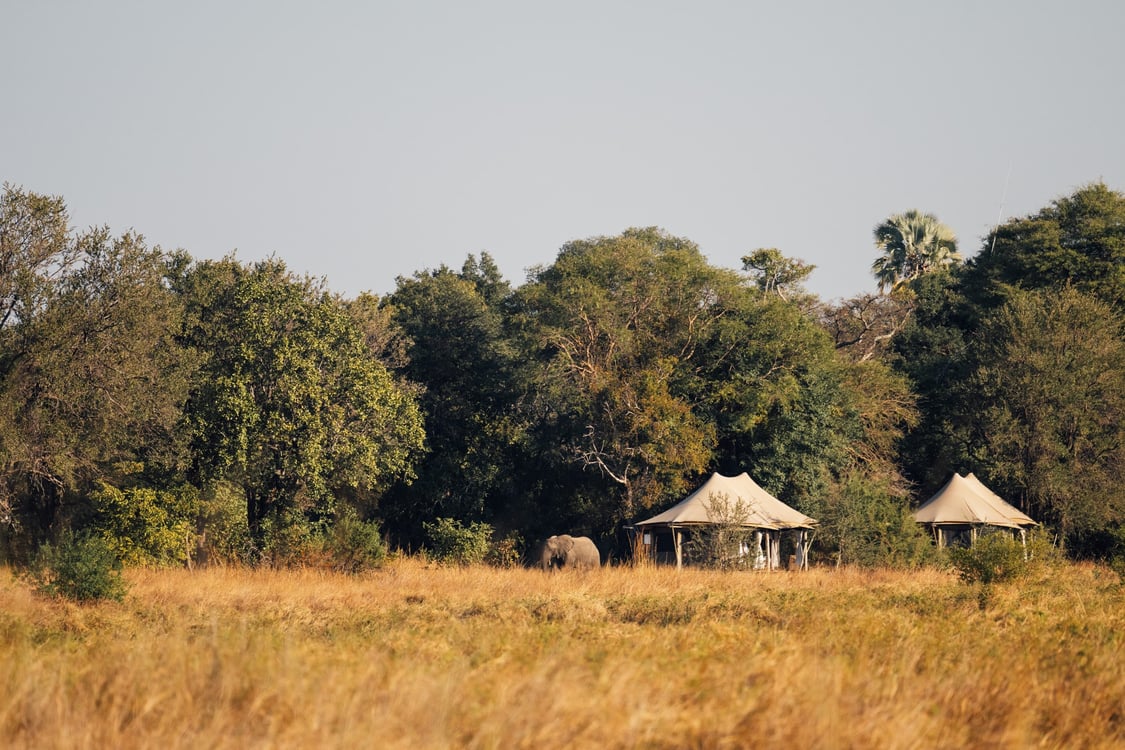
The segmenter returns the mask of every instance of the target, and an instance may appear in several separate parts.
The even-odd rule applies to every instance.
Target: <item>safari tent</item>
[[[992,527],[1008,529],[1025,541],[1027,529],[1038,524],[1028,516],[998,496],[971,473],[966,478],[956,473],[949,481],[914,513],[914,519],[919,523],[930,527],[940,548],[953,544],[973,545],[982,527]]]
[[[780,540],[782,531],[794,531],[798,569],[806,569],[812,530],[818,522],[783,503],[758,485],[746,472],[730,477],[715,473],[697,489],[671,508],[651,518],[633,525],[647,551],[654,559],[670,559],[672,553],[678,569],[684,564],[684,533],[726,521],[752,530],[753,546],[738,550],[738,554],[749,554],[756,566],[772,570],[780,567]],[[723,507],[740,509],[734,518],[720,518]]]

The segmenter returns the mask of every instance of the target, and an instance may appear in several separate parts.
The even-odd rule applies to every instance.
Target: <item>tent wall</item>
[[[700,526],[686,527],[646,527],[634,530],[640,537],[639,550],[652,562],[662,565],[673,565],[679,569],[694,564],[689,551],[689,543],[692,535],[702,530]],[[747,529],[748,536],[739,550],[732,550],[732,554],[748,557],[746,568],[777,570],[786,568],[781,551],[783,533],[781,529]],[[808,554],[813,535],[808,529],[795,529],[784,532],[790,534],[795,548],[795,570],[808,570]]]

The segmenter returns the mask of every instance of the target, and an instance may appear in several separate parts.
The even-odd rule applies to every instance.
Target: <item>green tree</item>
[[[519,410],[518,357],[506,332],[503,306],[511,293],[486,253],[479,263],[471,256],[460,273],[445,267],[398,280],[396,290],[386,298],[384,306],[407,342],[407,360],[400,372],[422,388],[418,398],[425,421],[428,449],[419,466],[418,479],[409,486],[398,485],[380,501],[380,512],[393,532],[419,542],[420,522],[443,516],[473,521],[492,520],[509,512],[505,505],[513,500],[525,420]]]
[[[122,564],[104,539],[97,535],[88,533],[77,535],[64,528],[54,544],[46,543],[39,548],[30,562],[26,575],[41,593],[51,596],[65,597],[80,602],[89,602],[106,599],[122,602],[128,589],[122,574]]]
[[[173,472],[180,458],[175,426],[185,395],[191,359],[174,339],[182,309],[165,284],[169,259],[158,249],[149,249],[139,235],[112,237],[105,227],[71,234],[64,202],[58,198],[49,198],[6,187],[0,206],[0,406],[0,516],[40,539],[64,510],[64,501],[74,501],[68,513],[82,514],[84,491],[104,477],[112,477],[116,464],[140,462],[148,473]]]
[[[128,487],[123,490],[101,481],[98,487],[90,495],[95,515],[91,528],[99,534],[116,557],[125,565],[168,564],[182,564],[187,562],[193,547],[194,528],[193,523],[199,504],[193,489],[183,488],[177,491],[159,490],[146,487]]]
[[[973,361],[977,324],[970,302],[963,293],[962,272],[929,274],[912,284],[916,305],[902,332],[894,338],[890,360],[896,370],[907,377],[917,398],[920,419],[903,439],[901,453],[906,475],[925,493],[935,491],[954,472],[962,472],[969,464],[971,435],[976,418],[970,408],[967,416],[964,405],[974,395],[970,380],[975,366]]]
[[[886,289],[893,290],[931,271],[961,262],[954,233],[932,214],[924,214],[915,209],[889,217],[874,229],[875,243],[881,254],[871,267],[882,293]]]
[[[728,296],[723,314],[707,331],[694,366],[688,399],[716,432],[713,464],[726,474],[749,470],[763,487],[807,512],[815,509],[806,503],[823,496],[834,473],[842,470],[848,459],[846,448],[849,436],[858,436],[858,425],[843,384],[845,371],[826,332],[795,305],[745,287]]]
[[[80,261],[79,247],[72,240],[69,227],[69,216],[65,203],[61,197],[34,194],[5,183],[0,198],[0,330],[10,335],[22,323],[28,323],[41,313],[56,294],[58,284]],[[19,352],[5,349],[6,361]],[[5,341],[10,348],[13,342]]]
[[[776,294],[784,300],[802,291],[801,283],[817,268],[798,259],[785,258],[777,248],[760,248],[742,258],[743,270],[751,274],[759,289],[768,294]]]
[[[483,563],[489,551],[493,529],[489,524],[477,522],[467,524],[448,517],[442,517],[430,522],[424,522],[423,526],[427,541],[427,545],[433,558],[443,564],[463,566]]]
[[[907,378],[882,362],[867,361],[851,364],[845,369],[844,384],[850,410],[859,424],[859,430],[842,430],[843,434],[856,435],[854,439],[848,440],[846,450],[849,456],[849,474],[863,476],[885,488],[891,496],[901,499],[908,497],[911,484],[905,476],[902,461],[903,441],[911,429],[917,426],[920,420],[917,398]]]
[[[1066,512],[1061,495],[1052,501],[1043,483],[1058,487],[1070,470],[1060,471],[1064,463],[1046,459],[1046,445],[1055,443],[1052,412],[1076,426],[1089,417],[1076,417],[1075,409],[1098,409],[1093,401],[1083,407],[1067,398],[1088,391],[1074,354],[1078,349],[1065,340],[1071,335],[1088,350],[1082,357],[1093,356],[1093,341],[1102,341],[1102,378],[1114,372],[1108,347],[1114,336],[1097,327],[1119,325],[1110,317],[1097,324],[1081,309],[1092,300],[1079,303],[1072,298],[1075,293],[1098,299],[1121,314],[1122,227],[1125,223],[1125,197],[1098,183],[1081,189],[1030,216],[1010,220],[986,238],[980,253],[965,265],[921,277],[911,284],[916,306],[902,332],[894,338],[892,361],[912,382],[923,418],[902,443],[907,475],[918,483],[923,495],[939,486],[954,471],[975,470],[998,481],[1000,493],[1032,505],[1029,509],[1043,521],[1067,524],[1066,540],[1072,551],[1097,556],[1111,537],[1102,511],[1089,515],[1097,507],[1114,514],[1115,494],[1096,489],[1085,493],[1094,505],[1079,503]],[[1074,492],[1087,481],[1102,485],[1104,474],[1095,467],[1072,474]],[[1022,397],[1015,383],[1022,378],[1029,389]],[[1081,429],[1067,440],[1080,446]],[[1047,399],[1031,404],[1029,393]],[[1057,504],[1067,517],[1065,521],[1052,508]]]
[[[266,519],[273,527],[303,510],[329,517],[338,496],[383,490],[392,480],[411,476],[414,461],[423,444],[423,429],[417,405],[368,349],[361,332],[343,304],[315,281],[293,277],[279,260],[268,260],[244,267],[229,259],[187,268],[176,286],[190,301],[185,341],[208,355],[198,371],[186,412],[196,475],[200,480],[226,479],[240,485],[245,493],[248,527],[255,546],[261,550]]]
[[[965,293],[979,306],[991,309],[1003,303],[1010,289],[1059,289],[1069,286],[1097,297],[1119,310],[1125,309],[1125,194],[1111,190],[1101,183],[1094,183],[1078,190],[1072,195],[1058,199],[1034,215],[1012,220],[997,228],[985,239],[981,252],[969,262]]]
[[[980,354],[972,382],[976,397],[971,403],[981,410],[974,447],[978,462],[1027,513],[1058,528],[1063,540],[1119,522],[1125,513],[1125,494],[1119,481],[1125,466],[1125,343],[1123,321],[1109,305],[1069,287],[1059,292],[1047,291],[1017,293],[985,323],[979,343]]]
[[[928,536],[914,520],[906,501],[886,484],[863,476],[858,473],[842,482],[839,491],[825,507],[821,519],[821,544],[835,549],[836,563],[869,567],[913,568],[932,560],[934,555],[933,545]]]
[[[740,283],[735,275],[711,268],[693,243],[652,228],[631,229],[618,236],[575,241],[564,245],[552,267],[534,271],[530,282],[519,290],[518,309],[528,352],[540,366],[532,375],[533,403],[542,444],[556,446],[558,460],[591,472],[620,490],[616,493],[602,492],[595,515],[609,524],[619,522],[684,489],[686,477],[702,472],[712,456],[713,428],[693,411],[690,403],[678,393],[710,325],[725,312],[721,297]]]

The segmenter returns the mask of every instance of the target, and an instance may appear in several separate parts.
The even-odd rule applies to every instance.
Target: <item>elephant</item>
[[[601,563],[600,553],[592,540],[585,536],[575,537],[568,535],[557,535],[550,537],[542,544],[538,563],[544,570],[565,569],[577,569],[598,568]]]

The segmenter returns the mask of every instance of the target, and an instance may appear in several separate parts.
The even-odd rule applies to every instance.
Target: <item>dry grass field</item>
[[[1125,588],[1108,569],[1071,565],[1046,578],[997,588],[983,610],[976,590],[947,574],[820,570],[766,574],[615,568],[584,574],[546,575],[537,571],[439,568],[406,558],[360,578],[316,572],[224,569],[129,572],[130,592],[124,603],[81,605],[38,597],[12,575],[0,570],[0,746],[18,748],[269,748],[278,747],[446,748],[1125,747]]]

